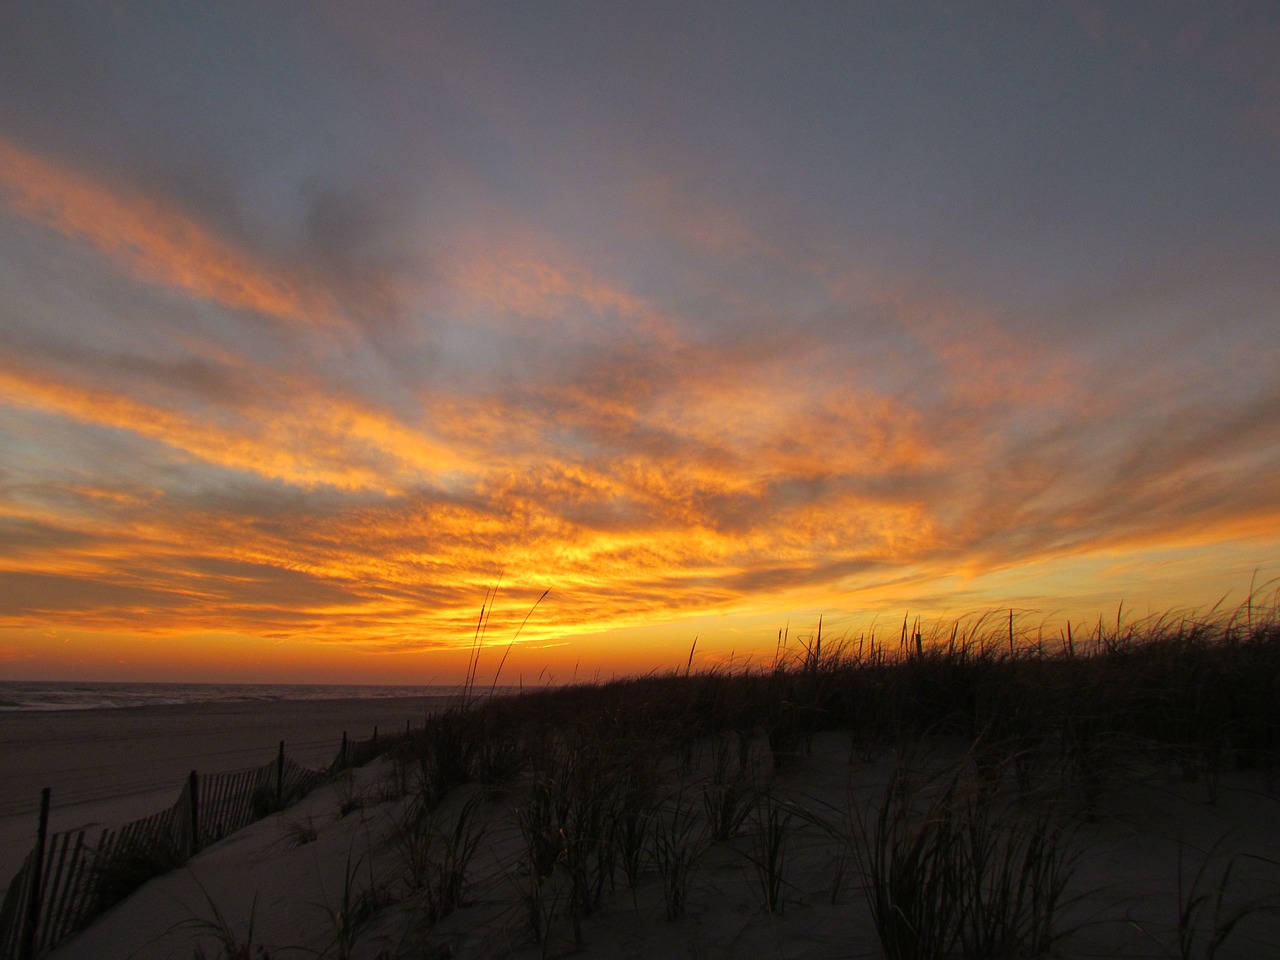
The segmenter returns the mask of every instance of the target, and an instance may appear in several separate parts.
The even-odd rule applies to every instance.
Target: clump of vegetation
[[[1060,808],[1049,805],[1030,811],[1008,798],[996,796],[963,765],[952,771],[935,771],[920,784],[912,783],[906,762],[899,762],[873,819],[859,824],[858,850],[866,879],[865,893],[881,943],[888,958],[963,956],[998,958],[1044,955],[1055,940],[1060,909],[1079,849],[1072,844],[1072,822]]]
[[[786,864],[786,847],[794,812],[791,806],[773,793],[767,793],[755,812],[755,825],[753,850],[749,856],[755,872],[764,908],[771,914],[783,914],[785,901],[784,895]]]
[[[284,831],[290,847],[295,848],[314,842],[318,839],[319,832],[312,817],[309,816],[303,820],[284,819]]]
[[[698,817],[694,804],[678,792],[663,807],[656,820],[654,835],[654,859],[661,878],[667,919],[676,920],[686,915],[690,880],[705,846],[705,827]]]
[[[399,857],[408,890],[420,893],[427,924],[432,925],[455,910],[462,904],[468,869],[484,835],[480,814],[483,796],[473,793],[450,818],[439,808],[431,808],[419,802],[412,805],[404,816],[395,821],[392,838]]]
[[[364,809],[366,798],[351,770],[347,769],[337,774],[333,781],[338,801],[338,818],[345,818],[353,813]]]
[[[1200,856],[1200,866],[1188,877],[1188,850],[1179,848],[1178,865],[1178,897],[1177,940],[1178,956],[1185,960],[1201,957],[1212,960],[1241,924],[1257,914],[1280,912],[1280,901],[1275,888],[1261,893],[1254,889],[1248,898],[1240,898],[1232,876],[1241,861],[1249,860],[1269,866],[1280,879],[1280,862],[1254,854],[1220,856],[1225,836]]]
[[[780,634],[777,657],[764,667],[697,672],[690,663],[664,674],[495,696],[476,692],[473,670],[459,700],[392,744],[385,796],[407,796],[391,831],[399,874],[377,878],[371,862],[349,868],[342,901],[329,905],[334,934],[330,954],[348,955],[364,922],[394,894],[414,906],[422,926],[433,928],[474,900],[474,862],[496,819],[507,817],[517,852],[502,867],[526,936],[548,954],[590,936],[589,922],[618,890],[657,892],[671,921],[695,912],[692,881],[706,854],[733,850],[745,857],[761,910],[778,915],[801,898],[793,863],[799,832],[817,824],[836,842],[832,903],[858,872],[871,920],[886,957],[1031,957],[1048,955],[1063,934],[1064,912],[1072,902],[1083,823],[1104,811],[1127,758],[1138,755],[1204,787],[1204,800],[1213,802],[1226,771],[1253,768],[1272,776],[1280,758],[1280,614],[1251,602],[1242,610],[1068,627],[1055,637],[1021,630],[1013,614],[930,628],[906,619],[886,642],[873,634],[834,642],[819,629],[794,641]],[[1275,902],[1238,904],[1222,894],[1235,884],[1229,859],[1183,878],[1173,949],[1184,955],[1212,954],[1247,918]],[[821,809],[789,786],[805,774],[816,738],[832,731],[848,739],[850,769],[893,753],[887,787],[868,808]],[[338,779],[339,813],[351,813],[365,802],[352,779]]]
[[[394,902],[387,885],[374,874],[372,862],[364,857],[353,859],[349,849],[343,879],[343,891],[334,903],[327,899],[318,905],[329,918],[330,940],[322,954],[340,960],[351,960],[361,933],[372,918],[383,908]],[[368,883],[359,880],[362,864],[368,875]]]

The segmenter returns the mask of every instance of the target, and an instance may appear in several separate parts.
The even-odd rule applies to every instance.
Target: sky
[[[1235,605],[1274,594],[1280,565],[1280,7],[1272,3],[1122,3],[300,2],[192,4],[19,1],[0,5],[0,674],[11,678],[426,683],[457,680],[480,637],[480,674],[528,684],[683,667],[768,662],[786,638],[896,636],[904,616],[938,622],[1013,609],[1019,634],[1056,637],[1063,624]]]

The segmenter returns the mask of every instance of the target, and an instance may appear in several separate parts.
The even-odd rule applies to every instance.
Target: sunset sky
[[[18,2],[0,4],[0,675],[12,677],[446,683],[462,671],[485,597],[497,587],[482,675],[514,638],[504,680],[531,682],[682,666],[696,637],[696,666],[773,656],[778,630],[853,637],[873,623],[894,637],[903,616],[963,617],[1011,607],[1027,632],[1090,619],[1243,602],[1252,584],[1273,596],[1280,558],[1280,5],[1260,3],[152,3]]]

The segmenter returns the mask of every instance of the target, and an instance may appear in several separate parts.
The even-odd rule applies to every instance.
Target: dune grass
[[[489,826],[506,818],[517,841],[501,872],[510,894],[485,886],[486,903],[510,897],[519,922],[512,943],[534,943],[544,957],[579,949],[588,935],[587,920],[622,892],[655,889],[667,920],[679,921],[696,909],[693,882],[710,851],[729,848],[746,859],[761,911],[781,915],[800,893],[790,872],[792,834],[801,824],[820,824],[831,838],[831,904],[862,902],[886,958],[1047,956],[1065,933],[1063,908],[1072,902],[1082,826],[1098,814],[1134,752],[1202,788],[1205,803],[1215,802],[1221,777],[1230,770],[1259,770],[1271,785],[1280,757],[1280,621],[1275,604],[1251,603],[1237,610],[1104,623],[1052,637],[1021,634],[1012,616],[928,628],[906,621],[891,644],[867,637],[781,642],[774,662],[763,668],[698,672],[689,663],[662,674],[496,696],[468,683],[465,696],[390,747],[388,783],[409,797],[389,840],[401,851],[397,883],[370,880],[366,887],[391,890],[427,931],[468,903],[480,879],[475,861]],[[1276,899],[1249,900],[1246,909],[1224,903],[1223,892],[1234,880],[1228,863],[1187,872],[1178,903],[1171,904],[1174,938],[1160,948],[1171,956],[1213,956],[1250,912],[1275,909]],[[890,752],[896,757],[879,801],[839,813],[784,789],[819,735],[848,737],[850,769]]]

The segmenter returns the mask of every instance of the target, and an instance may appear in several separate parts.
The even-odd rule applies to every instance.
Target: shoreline
[[[340,684],[172,681],[19,680],[0,680],[0,713],[19,712],[50,712],[231,702],[318,701],[374,699],[412,699],[418,697],[446,696],[458,692],[459,684]]]

